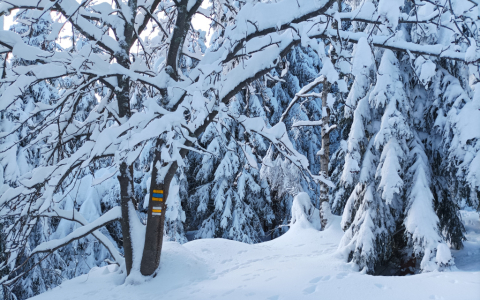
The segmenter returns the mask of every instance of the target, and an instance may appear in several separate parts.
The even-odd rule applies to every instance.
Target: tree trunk
[[[133,172],[133,165],[127,166],[126,162],[122,162],[120,166],[120,174],[118,178],[120,186],[121,203],[122,215],[121,224],[123,240],[123,244],[126,268],[127,275],[130,274],[133,262],[133,252],[131,238],[130,223],[131,217],[137,217],[130,215],[130,202],[135,203],[134,199]],[[129,78],[123,78],[122,76],[118,76],[118,90],[114,91],[117,99],[118,107],[118,116],[121,118],[130,118],[131,114],[130,101],[129,93],[130,95],[130,83]],[[123,67],[128,68],[129,61],[123,57],[118,57],[117,59]]]
[[[153,274],[159,266],[163,239],[166,206],[166,202],[169,192],[170,184],[178,168],[177,162],[173,162],[170,167],[162,182],[158,182],[158,171],[157,164],[162,164],[161,155],[161,150],[162,142],[158,138],[154,156],[150,189],[150,193],[144,249],[140,269],[142,275],[148,276]],[[167,54],[167,72],[175,81],[179,80],[179,76],[177,68],[177,64],[180,58],[185,39],[188,33],[193,15],[201,4],[202,1],[197,0],[191,8],[187,11],[189,0],[182,0],[177,3],[177,17],[174,31],[173,31],[169,50]],[[216,112],[211,118],[198,128],[194,135],[197,137],[202,132],[203,132],[216,114]],[[188,151],[183,148],[180,152],[183,159]],[[192,145],[188,142],[184,144],[190,146]]]
[[[161,149],[162,143],[159,138],[156,145],[153,164],[150,188],[149,206],[147,220],[147,224],[144,247],[140,270],[142,275],[147,276],[154,274],[158,267],[160,262],[161,253],[163,242],[163,237],[165,217],[165,212],[167,208],[166,203],[169,192],[170,184],[178,168],[176,161],[172,163],[162,183],[157,182],[158,169],[156,165],[161,163]],[[199,128],[194,132],[193,136],[198,138],[200,134],[204,132],[207,127],[214,119],[218,112],[214,110]],[[180,152],[182,159],[186,157],[188,150],[183,148]],[[194,145],[188,141],[184,144],[190,148]]]
[[[177,65],[180,59],[182,52],[183,45],[191,25],[191,21],[194,14],[202,2],[197,0],[191,8],[187,11],[189,0],[183,0],[176,4],[177,10],[177,17],[175,27],[177,28],[173,31],[169,50],[167,55],[166,64],[172,68],[171,71],[166,70],[171,74],[169,74],[175,81],[179,81],[179,76],[178,72]]]
[[[327,180],[329,176],[328,171],[329,166],[330,144],[329,128],[330,112],[327,101],[331,85],[326,79],[323,85],[322,98],[322,124],[323,124],[321,132],[322,138],[322,152],[320,156],[321,167],[320,174],[327,178]],[[322,229],[323,230],[326,228],[330,212],[330,208],[328,196],[328,185],[322,182],[320,185],[320,217]]]
[[[127,276],[130,273],[132,267],[133,255],[130,227],[130,218],[134,216],[130,216],[130,203],[133,199],[133,166],[128,166],[124,161],[120,166],[120,174],[118,178],[120,186],[121,204],[122,215],[121,224],[123,240],[123,244],[125,260]]]
[[[177,167],[172,164],[167,174],[162,182],[158,182],[157,178],[158,174],[158,169],[157,165],[161,163],[161,148],[162,144],[159,138],[155,148],[150,187],[149,207],[148,209],[146,235],[140,271],[144,276],[152,275],[158,267],[160,261],[160,257],[163,241],[164,224],[165,220],[166,202],[169,192],[169,187],[172,179],[176,171]]]
[[[322,95],[322,124],[323,124],[321,132],[322,138],[322,148],[323,152],[321,154],[321,169],[320,173],[327,179],[329,178],[330,136],[330,110],[328,106],[328,95],[331,89],[331,84],[326,80],[324,81]],[[322,182],[320,186],[320,212],[321,230],[325,229],[328,223],[328,219],[331,214],[331,210],[328,197],[328,193],[329,189],[328,185]],[[335,51],[335,48],[333,48],[330,54],[330,58],[334,66],[337,58]],[[337,29],[342,25],[335,20],[332,24],[332,28]],[[341,0],[337,0],[338,12],[341,12],[342,5]]]

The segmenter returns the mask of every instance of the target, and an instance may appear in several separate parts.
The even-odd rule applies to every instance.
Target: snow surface
[[[362,274],[353,265],[346,263],[336,249],[343,234],[340,228],[340,217],[333,216],[329,227],[323,233],[306,224],[305,220],[296,222],[286,234],[274,240],[253,245],[222,239],[205,239],[192,241],[182,245],[175,242],[164,243],[160,269],[157,276],[137,285],[124,284],[124,275],[119,273],[115,265],[99,268],[93,268],[90,273],[65,282],[59,287],[32,298],[36,300],[65,299],[89,300],[94,299],[170,299],[267,299],[271,300],[292,299],[429,299],[447,299],[480,300],[480,223],[478,213],[471,211],[461,211],[468,232],[464,250],[452,251],[458,266],[457,270],[445,272],[431,272],[418,275],[401,277],[385,277]]]

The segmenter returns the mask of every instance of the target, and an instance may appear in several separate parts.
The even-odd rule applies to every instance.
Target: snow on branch
[[[121,219],[121,207],[114,207],[96,220],[88,224],[77,229],[65,237],[60,239],[53,240],[42,243],[36,247],[24,261],[7,275],[0,279],[0,284],[7,286],[14,283],[35,266],[42,262],[45,259],[52,253],[58,249],[65,246],[74,241],[84,237],[92,233],[97,232],[98,229],[114,221]],[[21,269],[34,255],[39,253],[48,253],[46,255],[34,264],[34,266],[27,270],[19,273],[17,271]],[[123,260],[117,260],[118,264]],[[13,277],[9,275],[14,275]]]
[[[121,218],[121,207],[115,207],[110,210],[94,221],[83,226],[78,228],[64,238],[48,241],[40,244],[31,252],[30,257],[37,253],[48,252],[52,252],[68,244],[73,241],[80,239],[104,226]]]
[[[335,19],[354,21],[367,23],[380,25],[382,22],[379,17],[378,12],[376,8],[372,2],[366,1],[358,8],[350,12],[336,12],[333,16],[334,20]],[[410,16],[404,13],[399,14],[398,23],[427,23],[431,22],[436,18],[440,16],[439,10],[436,10],[430,14],[426,16]]]
[[[325,13],[336,0],[322,0],[318,1],[304,0],[285,0],[277,3],[257,3],[251,2],[246,4],[237,15],[234,26],[229,26],[226,31],[226,35],[230,41],[235,41],[235,45],[230,55],[234,54],[243,48],[244,43],[256,37],[264,36],[279,31],[284,31],[290,28],[291,24],[295,24],[303,22]],[[227,62],[231,56],[227,56]],[[272,16],[267,18],[264,16]]]
[[[321,75],[314,80],[310,83],[302,88],[295,96],[290,103],[287,108],[282,115],[279,122],[283,122],[294,105],[301,97],[308,97],[307,94],[320,84],[322,84],[326,81],[326,77],[323,75]],[[320,125],[322,124],[317,124]],[[302,125],[297,125],[300,126]]]
[[[347,42],[358,43],[361,38],[364,37],[370,40],[372,45],[379,48],[388,49],[395,51],[408,52],[419,55],[428,55],[460,61],[466,61],[466,52],[459,52],[453,49],[451,45],[446,46],[441,44],[431,45],[423,45],[396,39],[394,35],[386,36],[372,35],[370,36],[363,32],[350,32],[339,30],[328,29],[326,30],[318,30],[315,32],[309,32],[309,36],[312,38],[330,38],[335,40],[340,39]],[[480,63],[480,58],[470,62]]]
[[[293,123],[292,127],[309,126],[322,126],[323,124],[322,120],[317,120],[319,121],[298,121],[294,123]]]
[[[317,182],[322,182],[331,187],[336,187],[332,182],[321,175],[314,175],[308,170],[309,163],[307,158],[296,150],[290,140],[287,133],[285,124],[281,121],[272,127],[268,127],[263,118],[259,117],[252,118],[242,115],[237,117],[229,114],[229,117],[233,118],[243,126],[247,132],[256,133],[269,140],[277,149],[281,154],[303,172],[305,172]],[[304,175],[307,180],[309,180],[307,176]]]
[[[39,216],[46,217],[56,217],[67,220],[73,221],[85,226],[89,225],[88,221],[85,218],[81,213],[73,209],[71,211],[63,210],[57,207],[53,207],[50,212],[45,212]],[[102,233],[98,230],[97,230],[90,232],[109,252],[117,264],[121,265],[124,261],[124,258],[122,257],[117,249],[110,240]]]

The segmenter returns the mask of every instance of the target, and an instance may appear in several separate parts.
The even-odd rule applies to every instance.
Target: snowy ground
[[[431,299],[480,300],[480,224],[478,214],[474,212],[461,211],[467,227],[469,240],[464,250],[454,251],[458,270],[449,272],[436,272],[404,277],[391,277],[369,276],[356,271],[354,267],[346,263],[335,253],[342,234],[339,217],[335,217],[332,226],[323,232],[310,228],[302,228],[301,224],[295,226],[280,238],[260,244],[252,245],[221,239],[209,239],[192,241],[182,245],[172,242],[165,243],[159,275],[141,284],[123,284],[123,275],[114,272],[114,266],[93,269],[90,273],[64,283],[59,287],[33,298],[37,300],[46,300],[79,299],[83,300],[106,299],[166,299],[170,300],[181,299],[265,299],[276,300],[287,299],[291,300],[300,299],[389,299]]]

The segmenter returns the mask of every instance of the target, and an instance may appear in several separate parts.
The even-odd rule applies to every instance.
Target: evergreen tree
[[[336,164],[336,168],[332,171],[333,175],[332,178],[337,179],[339,183],[334,191],[332,205],[332,211],[338,214],[342,212],[346,202],[354,187],[358,181],[361,163],[361,159],[364,153],[366,145],[370,136],[367,129],[368,129],[371,116],[368,104],[368,98],[372,75],[373,59],[370,46],[365,38],[361,38],[359,42],[355,47],[353,58],[352,74],[355,78],[351,87],[343,108],[344,114],[341,118],[345,124],[349,124],[348,120],[353,119],[351,124],[344,133],[348,133],[348,139],[342,141],[338,149],[338,153],[334,153],[333,158],[343,160],[343,164]]]
[[[398,265],[412,257],[417,260],[419,270],[430,271],[451,265],[452,261],[437,256],[437,251],[445,245],[445,239],[440,234],[441,230],[439,220],[435,211],[431,180],[432,175],[429,162],[422,143],[418,136],[413,115],[408,113],[414,111],[411,100],[413,93],[407,93],[401,72],[402,67],[392,51],[386,50],[382,56],[375,85],[368,97],[369,106],[363,106],[367,98],[360,101],[355,112],[354,121],[351,132],[355,142],[362,141],[364,130],[358,130],[357,126],[363,123],[370,136],[369,145],[364,153],[359,182],[347,202],[343,215],[342,226],[347,232],[340,247],[345,249],[351,259],[371,273],[391,261],[392,257],[400,258]],[[404,230],[405,240],[394,235]],[[364,122],[369,114],[369,124]],[[346,162],[344,170],[350,167]]]
[[[355,77],[345,104],[345,119],[353,117],[348,139],[344,140],[334,157],[338,161],[344,162],[332,171],[341,181],[332,198],[334,213],[343,213],[342,226],[346,232],[340,246],[349,260],[353,260],[369,273],[400,274],[423,271],[441,270],[454,264],[448,247],[460,248],[465,238],[465,231],[458,210],[465,205],[478,207],[478,185],[476,169],[478,134],[466,129],[474,118],[475,96],[466,77],[478,78],[478,68],[462,63],[454,63],[433,57],[409,55],[388,51],[375,51],[375,60],[369,58],[372,52],[366,40],[360,40],[355,47],[352,73]],[[424,45],[442,42],[453,43],[465,47],[467,33],[457,33],[456,39],[450,30],[451,40],[445,38],[446,33],[432,24],[418,23],[412,25],[404,24],[398,26],[411,34],[404,39]],[[382,2],[361,1],[349,4],[367,11],[376,8],[380,17],[385,18],[385,26],[374,27],[353,21],[353,30],[386,32],[387,27],[393,28],[398,25],[391,22],[391,15]],[[426,15],[435,11],[436,7],[432,4],[416,7],[406,2],[401,8],[405,13],[415,8],[418,15]],[[452,9],[462,10],[462,3],[453,3]],[[363,47],[362,55],[357,59],[357,50]],[[412,270],[405,270],[404,265],[415,265]],[[470,39],[470,47],[474,47],[474,40]]]
[[[275,70],[271,75],[276,78],[284,72],[283,81],[274,82],[272,87],[265,89],[264,96],[266,107],[266,115],[270,124],[276,124],[292,100],[302,87],[318,76],[322,65],[318,55],[311,48],[297,46],[285,58],[284,69]],[[279,225],[287,225],[291,218],[291,207],[294,194],[302,191],[308,193],[314,204],[319,205],[318,201],[320,192],[320,187],[307,182],[298,169],[274,148],[269,148],[263,160],[261,171],[262,177],[268,181],[271,190],[276,222]],[[320,97],[312,96],[299,103],[295,104],[284,119],[290,139],[297,150],[308,158],[311,174],[320,174],[320,160],[318,154],[321,148],[321,127],[315,126],[291,127],[296,121],[321,120],[322,116],[322,107]],[[273,231],[274,238],[283,233],[288,228],[284,226]],[[322,87],[317,87],[312,92],[319,92]]]
[[[257,160],[251,144],[263,145],[264,141],[259,137],[247,136],[242,127],[232,122],[223,126],[216,124],[210,124],[200,140],[210,155],[191,154],[189,161],[191,173],[196,175],[191,180],[192,191],[189,201],[189,212],[188,216],[190,229],[199,229],[194,238],[204,238],[221,237],[249,243],[254,243],[262,241],[264,234],[264,229],[268,229],[274,218],[272,210],[268,185],[260,177]],[[252,116],[264,116],[257,95],[252,95],[246,100],[240,93],[230,103],[229,110],[234,114],[248,114]]]

